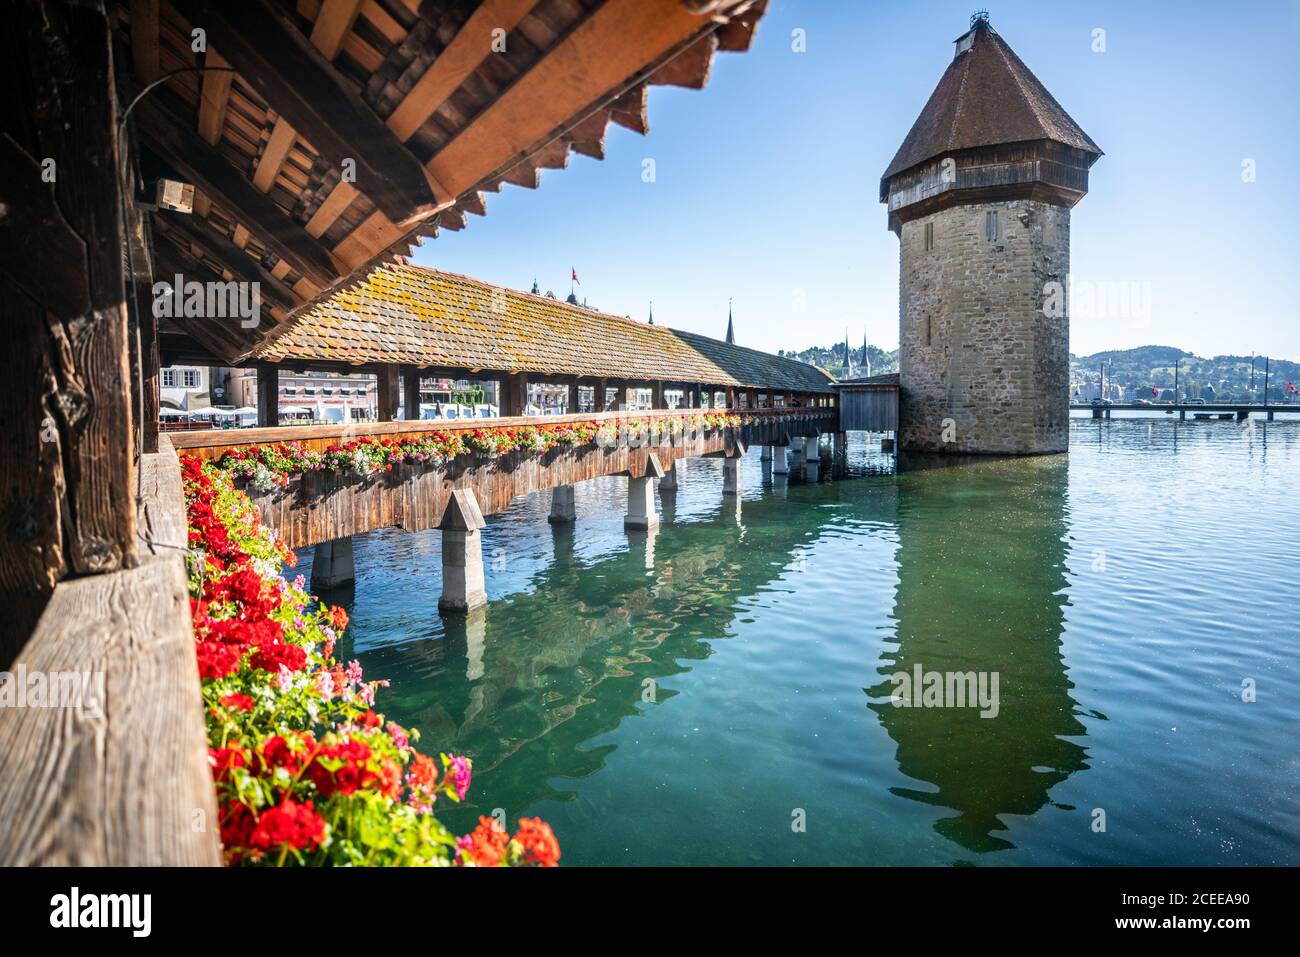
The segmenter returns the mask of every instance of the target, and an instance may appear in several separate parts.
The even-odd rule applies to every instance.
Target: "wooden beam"
[[[321,203],[305,226],[306,231],[313,237],[320,237],[337,220],[357,196],[359,192],[349,183],[340,179]]]
[[[328,161],[341,169],[346,161],[355,165],[356,184],[394,223],[413,224],[435,212],[439,206],[455,199],[442,190],[440,196],[414,156],[310,42],[278,11],[263,0],[231,5],[212,0],[174,0],[176,6],[194,25],[206,28],[210,39],[250,85]]]
[[[271,363],[257,363],[257,380],[258,414],[257,421],[259,427],[274,427],[279,425],[279,366]]]
[[[679,0],[608,0],[590,13],[568,36],[498,97],[496,101],[430,159],[425,168],[452,194],[458,195],[488,178],[483,169],[501,170],[556,137],[556,117],[580,116],[604,96],[626,85],[631,77],[680,50],[692,39],[715,27],[710,18],[691,13]]]
[[[215,259],[226,265],[239,280],[246,282],[258,282],[263,295],[287,309],[292,309],[298,303],[289,287],[276,278],[259,263],[217,230],[210,221],[197,218],[192,215],[160,210],[157,215],[171,229],[202,247]]]
[[[442,52],[388,118],[387,124],[400,141],[407,141],[465,81],[490,53],[494,29],[502,29],[508,34],[536,4],[536,0],[484,0],[460,29]]]
[[[422,376],[420,370],[413,366],[402,366],[402,381],[404,418],[408,420],[420,420],[420,384]]]
[[[228,70],[229,64],[213,49],[209,47],[205,60],[205,66],[224,68],[213,70],[205,70],[202,74],[198,115],[198,131],[203,140],[211,145],[217,144],[222,137],[234,74]]]
[[[26,642],[58,579],[69,571],[90,574],[126,568],[136,560],[137,543],[133,489],[135,443],[132,430],[124,258],[125,228],[121,217],[120,162],[110,20],[101,3],[73,4],[20,0],[7,6],[0,55],[22,82],[7,93],[6,129],[10,159],[50,158],[60,173],[52,185],[30,175],[37,167],[22,162],[14,168],[20,183],[9,184],[0,236],[0,293],[11,316],[9,337],[0,353],[0,374],[7,385],[0,395],[0,421],[9,423],[0,452],[0,510],[5,516],[6,534],[0,538],[0,597],[7,611],[0,625],[0,668]],[[60,277],[77,290],[49,297],[47,283],[17,284],[12,279],[13,246],[24,243],[29,250],[60,250]],[[50,232],[47,237],[17,237],[13,231],[21,223]],[[25,268],[42,271],[51,265],[34,259]]]
[[[286,157],[293,146],[296,136],[295,131],[284,118],[280,117],[276,121],[261,157],[258,160],[253,177],[253,184],[264,193],[270,190]]]
[[[288,261],[294,269],[323,287],[330,285],[345,271],[335,263],[327,249],[309,234],[211,147],[190,131],[163,105],[161,91],[157,91],[137,104],[134,114],[140,132],[154,152],[181,175],[209,195],[229,213],[239,220],[262,245],[277,256]]]
[[[146,85],[160,77],[159,32],[159,12],[160,0],[131,0],[130,9],[131,47],[136,77],[142,85]]]
[[[379,367],[376,373],[377,383],[377,395],[378,419],[382,422],[390,422],[396,420],[399,400],[398,366],[391,364],[386,364]]]
[[[362,0],[324,0],[312,29],[310,37],[312,42],[327,60],[333,60],[338,54],[362,6]]]

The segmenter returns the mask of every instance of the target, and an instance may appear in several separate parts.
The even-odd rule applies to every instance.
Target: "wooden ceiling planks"
[[[391,256],[406,254],[417,236],[464,228],[467,213],[485,214],[483,191],[499,191],[502,181],[536,189],[542,168],[565,168],[570,151],[601,159],[608,122],[645,134],[647,83],[703,86],[714,51],[747,49],[767,0],[725,0],[698,16],[678,0],[488,0],[440,4],[413,0],[253,0],[234,11],[213,0],[122,0],[137,77],[147,75],[155,52],[160,70],[199,64],[205,57],[190,50],[191,21],[199,13],[209,33],[208,63],[232,62],[239,73],[183,73],[169,81],[172,120],[189,110],[190,122],[211,153],[177,164],[174,154],[161,157],[197,186],[196,208],[226,240],[210,258],[241,254],[302,302]],[[186,151],[170,130],[164,134],[143,109],[141,127],[152,121],[150,141],[165,154]],[[356,180],[341,178],[337,166],[345,145],[358,166]],[[248,188],[214,174],[214,161],[227,163]],[[238,261],[220,272],[242,275],[251,267]],[[384,189],[396,183],[404,190],[400,203]],[[492,50],[493,37],[505,37],[506,50]],[[268,22],[279,34],[267,41]]]

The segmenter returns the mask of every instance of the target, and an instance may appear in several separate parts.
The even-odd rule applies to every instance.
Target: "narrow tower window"
[[[932,342],[931,321],[931,317],[927,315],[925,318],[925,346],[931,346]]]
[[[924,235],[924,250],[931,251],[934,247],[934,225],[933,221],[925,222]]]
[[[995,242],[998,238],[998,211],[988,211],[986,214],[986,221],[985,225],[986,233],[986,240],[989,242]]]

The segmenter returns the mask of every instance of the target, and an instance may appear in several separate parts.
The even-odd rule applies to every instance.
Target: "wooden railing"
[[[622,473],[639,478],[651,471],[671,468],[677,459],[734,452],[738,443],[745,445],[785,444],[790,436],[833,431],[838,418],[835,408],[809,407],[738,413],[743,423],[739,428],[667,430],[652,440],[576,446],[560,445],[542,453],[521,449],[496,458],[471,451],[439,466],[411,462],[367,479],[342,471],[307,472],[293,479],[287,488],[262,491],[249,486],[244,489],[260,511],[263,522],[276,530],[292,549],[390,526],[416,531],[438,527],[454,489],[472,489],[484,515],[504,510],[518,495]],[[176,434],[172,437],[181,448],[208,459],[218,459],[226,451],[292,440],[319,451],[351,439],[462,431],[481,428],[590,422],[619,424],[693,418],[703,410],[652,411],[458,421],[417,421],[368,424],[360,427],[322,426]]]
[[[704,414],[728,412],[765,423],[762,429],[747,428],[745,438],[753,444],[761,444],[760,431],[778,432],[784,426],[801,430],[797,434],[805,434],[814,428],[823,433],[836,430],[837,414],[833,407],[809,406],[746,410],[700,409],[650,410],[556,415],[439,420],[397,420],[389,422],[344,423],[322,425],[285,426],[219,430],[199,430],[171,433],[169,437],[177,451],[187,451],[208,459],[219,458],[225,451],[275,443],[298,442],[309,448],[322,450],[328,446],[365,437],[393,437],[434,432],[461,432],[504,427],[557,425],[571,423],[649,421],[677,418],[690,419]]]

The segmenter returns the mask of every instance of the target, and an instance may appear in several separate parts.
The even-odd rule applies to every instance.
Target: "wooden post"
[[[735,387],[727,386],[725,390],[725,406],[727,410],[735,410],[737,400]]]
[[[603,412],[607,411],[607,404],[608,382],[608,378],[599,378],[596,382],[596,386],[594,398],[594,408],[595,412]]]
[[[527,403],[528,385],[528,378],[526,374],[520,373],[506,373],[500,381],[502,394],[500,405],[501,414],[507,417],[525,415]]]
[[[571,377],[568,383],[567,391],[566,412],[569,414],[577,414],[579,410],[579,379],[576,377]]]
[[[420,420],[420,387],[421,375],[420,370],[413,366],[404,366],[402,372],[403,398],[404,416],[406,420]]]
[[[662,380],[655,380],[652,385],[652,393],[651,408],[658,410],[666,408],[664,384]]]
[[[279,365],[259,361],[256,368],[257,374],[257,423],[259,427],[277,427],[279,423]]]
[[[396,419],[399,400],[398,377],[398,366],[391,364],[383,364],[377,371],[377,398],[378,420],[382,422],[389,422]]]
[[[0,666],[7,664],[29,636],[57,581],[70,571],[91,574],[131,567],[137,554],[131,378],[119,180],[118,112],[109,20],[101,4],[22,2],[8,4],[0,53],[23,80],[5,97],[5,137],[0,137],[0,292],[9,316],[0,370],[5,386],[0,401],[0,417],[7,425],[0,463],[0,505],[7,531],[0,543],[0,595],[7,611],[0,632]]]

